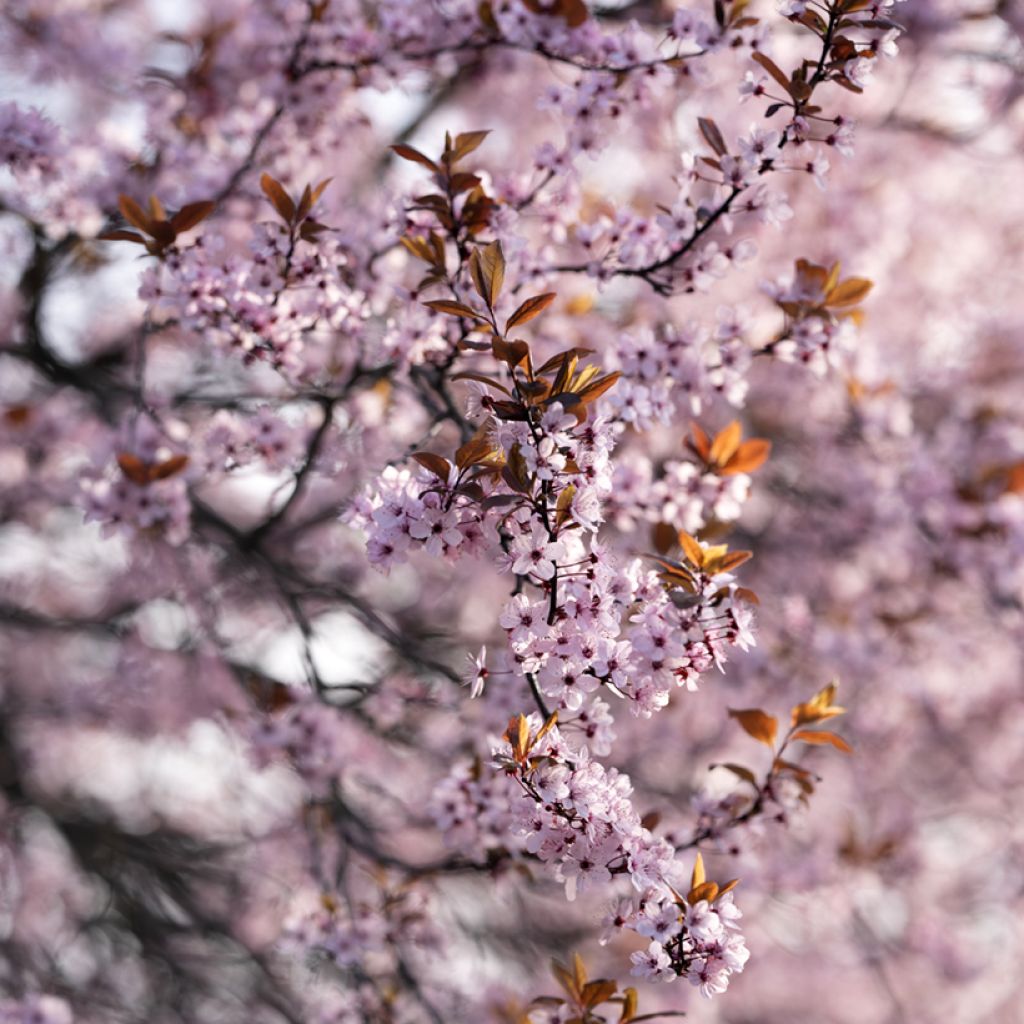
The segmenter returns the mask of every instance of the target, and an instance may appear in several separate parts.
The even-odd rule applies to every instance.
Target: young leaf
[[[556,503],[556,528],[560,528],[570,518],[570,507],[576,492],[575,485],[569,485],[561,491]]]
[[[427,452],[415,452],[412,456],[417,462],[437,477],[443,483],[447,484],[452,466],[448,460],[438,454]]]
[[[748,551],[733,551],[725,554],[719,558],[715,559],[714,564],[707,567],[713,574],[717,574],[730,572],[752,558],[752,552]]]
[[[507,364],[512,369],[521,364],[529,356],[529,347],[524,341],[507,342],[495,335],[491,340],[492,351],[496,359]]]
[[[509,318],[505,327],[506,334],[513,327],[529,321],[537,316],[547,308],[556,298],[556,293],[546,293],[529,298],[523,302]]]
[[[708,435],[696,421],[691,421],[691,430],[692,438],[687,440],[688,446],[705,462],[711,462],[710,453],[711,442]]]
[[[720,473],[724,475],[730,475],[753,472],[765,463],[771,451],[771,442],[765,439],[753,438],[741,443],[735,453],[720,469]]]
[[[622,1009],[618,1024],[629,1024],[636,1015],[638,1003],[637,993],[636,988],[629,987],[624,990]]]
[[[480,130],[458,134],[451,152],[450,163],[454,164],[478,148],[490,133],[490,130]]]
[[[591,1009],[610,999],[617,991],[617,983],[609,979],[597,979],[586,983],[581,989],[581,1001],[586,1007]]]
[[[710,461],[719,466],[725,465],[738,450],[742,436],[742,429],[738,421],[734,420],[715,436],[710,449]]]
[[[497,303],[504,280],[505,262],[500,242],[495,240],[482,250],[474,250],[470,259],[470,270],[477,292],[492,309]]]
[[[452,315],[474,319],[481,321],[486,321],[485,317],[468,306],[462,303],[450,300],[431,300],[423,304],[436,311]]]
[[[691,878],[691,890],[705,883],[706,877],[705,869],[702,854],[698,849]]]
[[[825,296],[825,306],[830,307],[844,307],[858,304],[867,296],[874,284],[870,280],[862,278],[848,278],[827,292]]]
[[[210,215],[217,205],[211,201],[203,201],[184,205],[171,219],[170,223],[175,232],[179,234],[189,230]]]
[[[584,962],[578,953],[574,953],[573,960],[573,977],[577,992],[581,994],[584,987],[586,985],[588,976]]]
[[[820,731],[806,730],[800,730],[793,734],[793,739],[815,745],[830,745],[845,753],[852,754],[854,749],[841,737],[832,733]]]
[[[455,458],[456,466],[460,469],[481,463],[488,459],[496,449],[486,422],[482,427],[478,429],[474,436],[457,450]]]
[[[710,119],[698,118],[698,126],[704,138],[718,156],[722,157],[728,154],[728,148],[720,131],[714,121]]]
[[[261,189],[278,214],[286,223],[290,224],[295,216],[296,210],[294,202],[279,182],[267,173],[262,173],[260,181]]]
[[[137,456],[130,453],[119,453],[116,458],[118,465],[125,477],[135,484],[142,486],[149,482],[148,466]]]
[[[671,524],[664,522],[658,522],[653,526],[651,531],[652,543],[655,549],[659,554],[664,555],[668,553],[677,542],[678,537],[677,532]]]
[[[704,900],[711,902],[719,895],[719,887],[714,881],[706,881],[699,885],[692,887],[687,897],[687,902],[691,904]]]
[[[704,550],[696,539],[684,531],[679,531],[678,536],[678,542],[685,556],[690,563],[698,568],[703,567],[705,555]]]
[[[389,147],[400,157],[408,161],[418,163],[428,168],[435,173],[439,170],[437,164],[422,153],[410,146],[403,144],[396,144]]]
[[[792,710],[792,725],[810,724],[836,717],[845,713],[845,708],[833,705],[838,686],[837,681],[831,681],[814,695],[808,702],[796,705]]]
[[[618,370],[588,384],[579,394],[579,401],[585,404],[594,401],[613,387],[622,375]]]
[[[97,240],[122,240],[144,245],[146,244],[145,238],[133,232],[122,229],[118,229],[102,233],[97,236]]]
[[[759,709],[728,709],[729,716],[737,721],[750,736],[770,747],[774,747],[777,735],[777,719]]]
[[[790,80],[774,62],[764,54],[759,52],[752,53],[752,59],[756,62],[792,97],[793,95]]]
[[[179,454],[173,456],[149,469],[149,476],[150,480],[163,480],[175,475],[185,468],[190,458],[184,454]]]
[[[152,222],[143,209],[138,203],[126,195],[120,194],[118,203],[121,213],[130,224],[147,234],[152,235]]]

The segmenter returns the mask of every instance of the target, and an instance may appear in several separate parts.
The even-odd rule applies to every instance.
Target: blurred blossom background
[[[713,3],[590,3],[585,26],[571,28],[560,6],[508,3],[268,0],[5,0],[0,16],[0,1016],[2,1024],[275,1022],[572,1021],[568,1008],[530,1001],[562,992],[548,965],[580,953],[591,975],[638,987],[639,1015],[683,1011],[694,1024],[1018,1024],[1024,1016],[1024,300],[1017,273],[1024,262],[1024,6],[1014,0],[907,0],[877,14],[901,24],[862,93],[829,85],[818,99],[852,134],[821,145],[826,167],[794,158],[772,180],[792,218],[732,214],[714,228],[729,269],[665,292],[594,257],[614,228],[633,239],[675,211],[687,154],[709,152],[696,119],[712,117],[730,146],[754,128],[782,129],[744,82],[763,78],[754,50],[788,71],[816,49],[795,4],[751,3],[736,44],[650,75],[607,73],[623,53],[593,40],[627,38],[642,62],[680,45],[680,9],[714,21]],[[622,377],[594,414],[619,425],[601,509],[600,542],[623,562],[651,551],[657,522],[754,553],[735,577],[757,595],[756,637],[648,717],[609,694],[615,742],[597,758],[630,776],[635,810],[691,864],[696,829],[710,879],[734,879],[750,961],[722,995],[630,977],[631,959],[649,940],[619,929],[601,944],[602,918],[629,881],[587,887],[574,901],[515,838],[492,757],[510,716],[535,710],[498,621],[516,585],[495,548],[382,556],[371,504],[422,449],[450,456],[481,422],[474,382],[450,378],[486,357],[455,345],[454,320],[422,306],[422,265],[397,240],[427,223],[410,205],[428,188],[429,171],[387,148],[403,142],[436,159],[445,135],[490,130],[465,163],[498,205],[483,240],[502,239],[515,298],[557,292],[546,314],[522,329],[541,362],[574,345]],[[846,714],[833,723],[854,754],[810,745],[800,756],[814,792],[791,790],[738,827],[720,828],[749,795],[730,763],[763,777],[773,758],[727,711],[757,707],[781,720],[833,679]],[[777,341],[797,259],[871,281],[860,323],[828,348],[795,355]],[[216,202],[192,230],[219,271],[98,234],[128,230],[120,194],[167,207]],[[331,178],[314,210],[326,233],[294,242],[279,294],[257,279],[279,254],[264,171],[292,191]],[[749,475],[701,477],[685,444],[695,418],[713,436],[733,420],[772,445],[769,459]],[[660,345],[696,326],[716,357],[661,366]],[[236,290],[246,333],[194,312]],[[586,1020],[620,1020],[621,1004],[608,1004]],[[469,696],[482,646],[483,696]],[[279,301],[295,271],[309,287]]]

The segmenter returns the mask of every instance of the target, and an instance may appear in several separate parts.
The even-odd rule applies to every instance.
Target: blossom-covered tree
[[[1010,272],[1023,247],[1024,16],[1013,2],[902,0],[228,0],[216,5],[140,0],[9,0],[0,11],[0,244],[0,656],[0,1021],[21,1024],[284,1022],[627,1024],[635,1020],[1016,1023],[1023,1003],[1024,771],[1024,309]]]

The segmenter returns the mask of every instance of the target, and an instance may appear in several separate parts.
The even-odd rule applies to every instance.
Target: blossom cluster
[[[179,326],[209,339],[210,345],[239,353],[245,362],[264,361],[281,372],[293,375],[307,371],[302,359],[305,337],[318,328],[339,328],[351,318],[356,324],[363,315],[363,299],[346,288],[340,276],[345,260],[335,243],[312,243],[298,238],[283,224],[265,221],[254,226],[248,259],[216,253],[216,243],[201,236],[188,246],[171,248],[163,260],[143,273],[139,296],[150,304],[154,318],[173,318]]]
[[[504,742],[494,752],[496,764],[516,779],[522,789],[522,799],[513,802],[516,829],[526,840],[526,849],[544,863],[565,886],[570,900],[590,887],[611,881],[614,874],[627,874],[636,894],[619,900],[606,919],[606,938],[623,928],[652,939],[646,951],[633,954],[633,975],[668,982],[684,976],[707,997],[725,991],[731,974],[742,972],[749,955],[737,925],[741,915],[731,899],[734,883],[721,887],[704,881],[702,865],[690,880],[671,845],[644,827],[629,798],[633,789],[627,776],[590,759],[585,746],[575,750],[566,743],[552,717],[546,724],[535,713],[512,721]]]
[[[0,104],[0,167],[6,166],[18,177],[49,177],[54,175],[63,152],[63,143],[58,126],[37,108],[24,109],[14,102]]]

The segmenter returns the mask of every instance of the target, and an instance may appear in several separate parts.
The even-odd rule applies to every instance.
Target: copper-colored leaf
[[[752,53],[752,59],[760,65],[788,94],[792,96],[792,90],[789,77],[768,57],[764,54],[759,52]]]
[[[175,232],[179,234],[189,230],[210,215],[217,205],[211,201],[203,201],[184,205],[171,219],[170,223]]]
[[[677,531],[671,524],[663,522],[658,522],[653,526],[651,531],[652,543],[656,551],[662,555],[666,554],[673,548],[677,541]]]
[[[841,737],[833,733],[809,730],[798,730],[791,738],[813,745],[830,745],[843,752],[853,754],[852,747]]]
[[[765,439],[753,438],[741,443],[733,455],[719,471],[724,475],[730,475],[742,473],[751,473],[764,464],[770,454],[771,442]]]
[[[176,237],[176,233],[170,222],[162,220],[152,221],[150,227],[150,234],[159,250],[165,248],[173,243]]]
[[[479,321],[485,321],[485,317],[467,305],[453,300],[431,300],[423,304],[438,312],[445,313],[451,315],[475,319]]]
[[[575,1000],[579,996],[577,991],[571,970],[557,960],[551,960],[552,972],[556,980],[563,989]]]
[[[719,891],[715,899],[719,899],[727,893],[733,890],[738,886],[740,879],[732,879],[719,887]]]
[[[725,465],[738,450],[742,437],[742,428],[738,421],[734,420],[715,436],[709,452],[711,462],[719,466]]]
[[[574,953],[573,958],[573,977],[577,992],[582,993],[582,989],[587,984],[588,974],[584,962],[578,953]]]
[[[556,293],[545,293],[540,295],[529,298],[523,302],[509,318],[505,327],[506,333],[512,328],[533,319],[546,309],[556,298]]]
[[[703,884],[706,879],[706,874],[702,854],[698,849],[691,878],[691,889]]]
[[[618,1024],[629,1024],[636,1015],[638,1004],[637,992],[635,988],[631,987],[627,987],[624,991],[622,1009]]]
[[[139,204],[127,195],[121,194],[118,203],[121,213],[130,224],[147,234],[152,235],[152,222],[150,218]]]
[[[442,483],[447,484],[451,468],[451,463],[443,457],[434,453],[426,452],[415,452],[412,456],[417,462],[440,479]]]
[[[319,233],[329,230],[328,226],[321,223],[313,219],[307,218],[302,224],[300,231],[300,237],[307,241],[314,241]]]
[[[518,402],[512,402],[500,400],[491,402],[490,407],[493,413],[499,418],[508,421],[526,421],[528,417],[527,411],[525,406]]]
[[[863,301],[874,285],[870,280],[862,278],[849,278],[837,285],[828,292],[825,297],[825,306],[830,307],[842,307],[855,305]]]
[[[714,564],[707,567],[714,574],[725,573],[729,572],[743,564],[752,557],[752,552],[748,551],[735,551],[729,552],[714,560]]]
[[[833,680],[815,694],[809,701],[796,705],[792,710],[792,725],[809,724],[839,716],[845,713],[845,708],[833,705],[838,686],[838,682]]]
[[[687,896],[687,901],[691,905],[703,900],[711,902],[719,895],[719,887],[714,881],[706,881],[699,885],[692,887]]]
[[[704,550],[700,545],[698,541],[688,533],[684,531],[679,531],[678,536],[678,542],[685,556],[689,562],[700,569],[704,564],[705,556]]]
[[[478,148],[490,133],[490,130],[480,130],[457,134],[451,153],[451,163],[457,162]]]
[[[307,183],[302,192],[298,205],[295,218],[297,222],[304,220],[312,208],[312,194],[311,185]]]
[[[587,385],[583,390],[579,392],[579,400],[583,403],[589,403],[594,401],[613,387],[621,377],[620,371],[615,371]]]
[[[589,11],[583,0],[522,0],[523,4],[534,13],[562,18],[570,28],[575,28],[582,24],[588,17]]]
[[[119,453],[116,458],[117,463],[125,477],[139,486],[147,484],[150,479],[148,466],[136,455],[129,453]]]
[[[482,249],[474,250],[470,258],[470,272],[477,291],[491,309],[496,305],[504,281],[505,261],[500,242],[494,241]]]
[[[691,421],[691,429],[692,439],[688,439],[687,443],[696,454],[705,462],[710,462],[710,452],[711,442],[708,435],[696,421]]]
[[[556,518],[555,523],[556,529],[561,528],[570,516],[570,509],[573,498],[575,497],[576,489],[574,485],[569,485],[560,492],[556,504]]]
[[[510,368],[514,368],[522,363],[529,356],[529,347],[524,341],[507,342],[496,336],[491,339],[492,351],[496,359],[507,364]]]
[[[162,462],[154,466],[150,467],[149,472],[150,479],[155,480],[167,479],[183,470],[188,463],[189,457],[183,454],[179,454],[173,456]]]
[[[435,263],[436,254],[430,244],[424,239],[417,236],[405,236],[400,239],[401,245],[414,256],[432,265]]]
[[[495,446],[489,430],[486,424],[477,430],[473,437],[459,448],[456,453],[455,460],[456,466],[461,469],[469,466],[476,465],[487,460],[495,450]]]
[[[606,1001],[615,995],[617,991],[617,984],[614,980],[606,979],[597,979],[586,983],[581,989],[581,1001],[586,1008],[591,1009]]]
[[[133,232],[122,229],[118,229],[106,232],[97,236],[97,240],[123,240],[145,245],[146,241],[144,237]]]
[[[737,721],[750,736],[770,747],[774,746],[777,735],[778,722],[776,718],[759,709],[728,709],[729,716]]]
[[[557,723],[558,717],[558,711],[556,710],[549,716],[534,738],[534,744],[538,743]]]
[[[709,145],[720,157],[728,154],[728,148],[720,131],[716,124],[713,120],[700,117],[698,120],[698,125],[702,135]]]
[[[419,151],[412,147],[404,144],[395,144],[389,148],[400,157],[408,161],[418,163],[429,168],[432,172],[438,172],[438,165],[432,160]]]
[[[312,202],[314,206],[333,179],[333,177],[328,177],[315,186],[312,190]]]
[[[279,182],[267,173],[262,173],[260,181],[261,189],[276,211],[286,223],[292,223],[296,212],[295,203]]]
[[[553,356],[540,366],[536,371],[537,375],[543,375],[555,370],[561,366],[566,354],[571,354],[578,358],[582,358],[587,355],[593,354],[593,349],[578,346],[573,348],[559,353]]]
[[[561,365],[550,387],[550,395],[555,396],[560,395],[566,391],[578,364],[578,357],[570,351],[564,354]]]
[[[840,261],[835,261],[830,268],[822,291],[827,295],[839,282],[841,270],[841,265]]]

